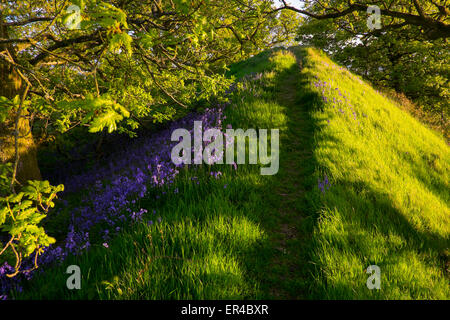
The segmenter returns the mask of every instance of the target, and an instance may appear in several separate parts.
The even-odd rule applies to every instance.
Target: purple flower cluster
[[[219,178],[222,174],[222,172],[218,171],[216,172],[212,171],[210,172],[211,176],[212,176],[216,179],[220,179]]]
[[[331,186],[331,185],[328,178],[326,174],[324,175],[324,179],[322,182],[320,178],[318,178],[318,187],[320,191],[324,194],[325,194],[325,189],[328,190]]]
[[[178,128],[192,128],[189,132],[193,133],[194,121],[202,121],[203,128],[217,128],[222,130],[222,123],[224,119],[223,110],[229,103],[225,103],[213,108],[207,108],[203,114],[193,113],[179,120],[172,122],[168,128],[153,134],[135,139],[132,144],[120,148],[110,156],[106,166],[97,166],[79,175],[70,177],[64,182],[65,191],[62,196],[83,190],[84,197],[76,207],[68,207],[67,201],[62,201],[53,213],[57,215],[61,210],[70,210],[70,220],[65,239],[59,241],[57,246],[50,246],[38,257],[39,271],[52,263],[63,261],[68,254],[79,254],[94,244],[108,248],[108,242],[112,236],[118,233],[123,225],[143,220],[148,212],[144,208],[139,208],[137,200],[146,196],[149,188],[159,188],[163,186],[170,186],[179,172],[177,166],[171,162],[171,148],[178,142],[171,142],[171,133]],[[4,299],[11,289],[21,290],[20,283],[24,275],[10,279],[5,276],[14,269],[5,262],[0,268],[0,299]],[[217,179],[222,172],[210,172]],[[24,266],[31,265],[31,258],[24,262]],[[26,280],[32,277],[32,272],[25,275]],[[149,220],[147,224],[152,225],[154,220]],[[161,216],[156,220],[161,223]],[[178,193],[178,189],[174,189],[174,193]]]

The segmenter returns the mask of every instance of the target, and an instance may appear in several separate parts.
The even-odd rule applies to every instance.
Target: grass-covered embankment
[[[275,298],[370,299],[449,298],[448,276],[449,204],[449,150],[443,139],[422,125],[358,78],[336,65],[317,50],[294,48],[294,54],[279,50],[264,53],[231,67],[231,73],[239,77],[252,74],[231,96],[232,103],[225,111],[227,117],[224,126],[231,124],[233,128],[280,129],[280,170],[276,176],[261,176],[258,165],[239,165],[237,169],[224,165],[192,167],[181,172],[166,194],[153,188],[135,206],[147,209],[149,217],[130,226],[108,244],[108,249],[98,244],[80,256],[70,257],[61,266],[50,269],[30,282],[18,298],[183,299],[241,299]],[[71,264],[79,264],[83,277],[81,290],[69,291],[66,287],[66,267]],[[381,290],[369,290],[366,286],[367,275],[364,270],[373,263],[381,267]],[[221,173],[216,180],[211,171]]]

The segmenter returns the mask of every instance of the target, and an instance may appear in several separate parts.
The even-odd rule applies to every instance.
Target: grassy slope
[[[311,91],[326,97],[326,101],[317,102],[312,111],[312,117],[320,129],[315,132],[314,154],[318,165],[317,174],[328,173],[332,186],[321,198],[320,215],[314,234],[315,242],[314,259],[320,269],[319,283],[325,298],[449,298],[448,276],[450,219],[449,168],[450,159],[449,148],[442,139],[349,72],[337,66],[322,54],[309,49],[302,74],[310,80]],[[377,292],[368,292],[364,280],[368,276],[361,272],[370,264],[377,264],[381,269],[382,289]],[[333,103],[333,98],[344,100],[340,97],[337,88],[348,98],[346,103]],[[324,86],[316,88],[312,83],[321,81]]]
[[[233,95],[233,105],[226,110],[227,120],[235,128],[280,128],[280,172],[274,176],[260,176],[258,166],[240,165],[237,171],[225,166],[216,166],[224,174],[220,180],[212,178],[207,167],[186,171],[176,180],[180,194],[170,194],[155,202],[153,195],[138,205],[164,218],[162,223],[149,226],[144,223],[134,225],[109,244],[109,249],[98,247],[79,257],[74,257],[34,280],[18,298],[210,299],[241,298],[336,298],[340,299],[383,298],[449,298],[448,278],[444,274],[448,260],[449,210],[449,150],[444,141],[368,86],[315,51],[296,48],[295,52],[302,62],[303,68],[299,68],[294,55],[280,51],[264,53],[233,66],[231,72],[239,77],[252,72],[263,72],[262,79],[244,82],[246,86]],[[82,289],[74,292],[67,290],[65,268],[72,263],[80,265],[83,275]],[[367,290],[365,268],[370,264],[380,265],[382,278],[380,291]],[[348,101],[356,115],[356,121],[349,104],[336,107],[322,98],[322,88],[314,85],[318,80],[333,84],[323,92],[329,101],[338,96],[337,87],[348,92]],[[320,191],[316,181],[328,174],[332,185],[323,195]],[[196,175],[201,183],[190,180]]]

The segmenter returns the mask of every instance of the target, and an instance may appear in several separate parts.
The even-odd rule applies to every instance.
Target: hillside
[[[242,79],[230,92],[228,105],[208,110],[199,118],[213,127],[280,129],[280,170],[275,176],[262,176],[257,165],[207,165],[173,168],[164,158],[169,149],[162,139],[170,139],[170,132],[161,133],[155,141],[142,139],[141,144],[124,151],[119,170],[102,182],[115,185],[125,184],[123,206],[117,206],[113,196],[108,197],[108,205],[117,207],[120,213],[109,214],[109,208],[99,208],[95,213],[104,215],[98,224],[91,226],[90,248],[77,255],[68,255],[61,264],[45,267],[45,272],[24,283],[22,292],[13,291],[12,298],[51,299],[273,299],[449,299],[450,181],[450,152],[443,138],[423,125],[359,78],[334,63],[318,50],[295,47],[288,50],[279,49],[265,52],[232,66],[229,75]],[[71,196],[50,233],[70,228],[69,217],[82,203],[83,192]],[[83,290],[68,291],[65,286],[67,265],[78,264],[83,272]],[[365,284],[369,275],[364,271],[371,265],[378,265],[381,271],[381,290],[369,290]],[[121,230],[107,241],[94,233],[102,234],[112,227],[106,224],[121,214],[126,218]],[[154,183],[152,173],[159,160],[169,173]],[[192,117],[173,125],[192,126]],[[161,148],[160,160],[155,158],[156,148]],[[149,158],[153,169],[146,166]],[[89,198],[94,204],[97,198]]]
[[[314,157],[317,163],[315,172],[318,179],[328,174],[330,187],[314,199],[315,209],[321,213],[314,231],[314,248],[313,260],[319,268],[319,282],[326,297],[333,298],[366,298],[403,299],[448,298],[450,212],[449,175],[450,153],[444,139],[428,129],[358,78],[335,64],[321,53],[308,49],[302,74],[309,82],[306,86],[311,93],[300,90],[300,103],[315,100],[310,109],[311,117],[317,127],[314,136]],[[366,276],[360,273],[371,264],[380,266],[382,277],[382,289],[378,292],[368,293],[363,281]]]

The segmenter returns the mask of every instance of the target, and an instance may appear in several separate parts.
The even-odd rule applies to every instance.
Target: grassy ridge
[[[312,117],[321,129],[316,131],[314,153],[318,166],[316,174],[320,177],[327,173],[332,186],[320,198],[321,206],[316,207],[321,213],[314,235],[315,242],[314,258],[320,269],[319,283],[322,290],[321,298],[381,298],[386,299],[409,298],[421,299],[450,297],[448,278],[450,219],[449,169],[450,159],[449,149],[442,138],[422,125],[358,78],[344,69],[337,66],[324,55],[312,49],[308,49],[302,73],[308,80],[312,92],[317,94],[317,102],[312,111]],[[369,264],[377,264],[381,269],[382,279],[381,290],[368,291],[364,281],[368,276],[362,272]]]
[[[76,257],[70,257],[59,267],[51,269],[27,284],[23,293],[14,295],[20,299],[218,299],[235,299],[250,298],[255,299],[269,297],[269,287],[264,280],[275,249],[263,225],[275,225],[272,209],[263,205],[265,198],[270,192],[271,177],[261,176],[258,165],[238,165],[236,171],[232,166],[218,165],[214,167],[204,165],[199,167],[193,166],[179,175],[171,190],[153,190],[144,201],[137,202],[136,207],[148,209],[149,213],[142,223],[136,223],[108,244],[109,248],[99,246],[93,247],[86,253]],[[273,87],[279,79],[281,71],[296,63],[292,56],[288,61],[270,61],[267,52],[263,58],[268,68],[277,67],[280,71],[273,72],[263,81],[267,90],[248,81],[246,87],[242,87],[232,96],[233,106],[226,109],[227,123],[236,128],[282,128],[286,119],[283,108],[274,101]],[[79,265],[82,273],[82,289],[70,291],[66,287],[66,267],[72,264]],[[222,174],[216,180],[209,172],[220,170]],[[156,222],[159,216],[164,217],[161,223]],[[151,225],[146,224],[149,219],[155,222]],[[180,191],[176,194],[172,192],[176,188]]]
[[[27,284],[23,293],[16,293],[16,298],[75,299],[226,299],[295,298],[344,299],[449,298],[448,277],[449,203],[449,150],[443,139],[426,128],[356,77],[336,65],[315,49],[292,48],[291,52],[280,50],[268,51],[231,67],[230,74],[240,77],[251,74],[232,96],[232,105],[226,109],[226,123],[235,128],[280,128],[280,170],[276,176],[261,176],[256,165],[223,166],[190,168],[179,175],[173,188],[179,188],[179,193],[155,191],[137,205],[148,210],[150,216],[128,228],[105,248],[99,246],[80,256],[69,258],[62,266],[51,269]],[[76,263],[82,268],[82,290],[66,290],[66,267]],[[367,290],[365,267],[376,263],[381,269],[381,290]],[[327,175],[330,185],[323,185],[323,193],[318,185]],[[210,170],[223,172],[218,180],[210,175]],[[164,218],[161,223],[156,223],[158,215]],[[145,223],[150,219],[156,222],[151,225]]]

